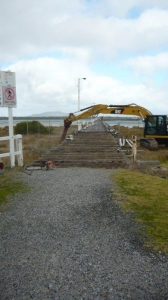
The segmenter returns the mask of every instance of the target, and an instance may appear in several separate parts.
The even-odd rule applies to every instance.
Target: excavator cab
[[[146,117],[145,122],[144,136],[148,138],[155,138],[160,145],[162,142],[162,138],[165,140],[166,137],[168,142],[168,129],[167,116],[165,115],[150,115]]]

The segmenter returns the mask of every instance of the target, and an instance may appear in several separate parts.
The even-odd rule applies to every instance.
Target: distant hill
[[[58,111],[54,111],[50,112],[46,112],[38,114],[34,114],[29,117],[48,117],[53,116],[51,117],[58,116],[56,117],[63,116],[67,116],[67,113],[65,113]]]

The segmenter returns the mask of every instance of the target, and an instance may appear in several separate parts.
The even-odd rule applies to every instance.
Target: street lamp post
[[[86,78],[78,78],[78,112],[80,109],[80,79],[86,80]]]

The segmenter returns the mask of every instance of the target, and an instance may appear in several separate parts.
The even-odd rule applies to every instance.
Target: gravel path
[[[0,267],[1,279],[1,300],[47,299],[66,300],[76,299],[83,300],[101,300],[105,299],[124,300],[130,299],[137,300],[168,300],[167,272],[168,268],[168,258],[161,254],[155,255],[144,250],[136,237],[137,224],[135,225],[130,215],[122,213],[111,192],[115,187],[109,176],[114,170],[79,168],[60,168],[49,171],[34,171],[31,176],[21,172],[20,176],[33,188],[26,194],[17,194],[6,212],[0,215],[1,235],[1,263]]]

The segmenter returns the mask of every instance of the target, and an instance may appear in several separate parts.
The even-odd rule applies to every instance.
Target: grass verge
[[[168,254],[168,180],[147,174],[145,174],[135,171],[122,170],[113,175],[112,177],[118,185],[122,192],[127,197],[122,197],[121,204],[125,211],[135,212],[136,217],[134,218],[139,222],[141,222],[145,229],[147,236],[147,240],[144,245],[156,251],[161,251]]]
[[[15,194],[19,192],[23,192],[23,193],[28,191],[28,187],[23,183],[23,181],[16,178],[16,172],[18,172],[14,169],[10,169],[12,170],[7,170],[2,174],[0,174],[0,212],[3,212],[7,207],[9,196],[13,196]]]

